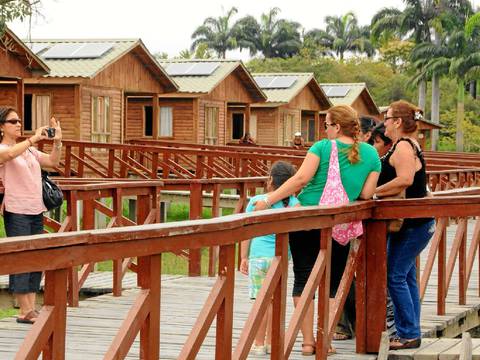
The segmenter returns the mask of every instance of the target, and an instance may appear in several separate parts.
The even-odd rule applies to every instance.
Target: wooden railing
[[[215,246],[220,247],[220,261],[217,280],[178,358],[187,359],[195,357],[214,319],[216,318],[216,359],[245,359],[267,304],[273,296],[274,309],[272,347],[272,359],[288,358],[301,324],[314,293],[318,291],[317,359],[324,359],[354,273],[357,279],[357,352],[377,352],[381,331],[385,328],[386,266],[386,220],[406,216],[410,218],[432,216],[437,218],[478,216],[480,212],[480,195],[404,200],[367,201],[334,208],[306,207],[236,215],[215,219],[91,231],[3,239],[0,249],[0,274],[6,274],[42,270],[46,272],[45,305],[38,320],[32,327],[18,353],[17,358],[37,358],[42,351],[46,359],[63,359],[65,350],[66,306],[66,288],[69,267],[111,259],[138,258],[137,271],[140,293],[105,356],[106,359],[124,358],[138,333],[140,333],[141,359],[159,359],[160,293],[161,253]],[[276,255],[261,291],[246,322],[238,343],[234,346],[232,338],[235,259],[235,247],[240,241],[273,232],[277,234]],[[285,308],[286,304],[287,250],[288,232],[307,229],[321,229],[319,255],[299,303],[286,327]],[[353,244],[337,296],[330,305],[329,299],[331,231],[332,225],[352,220],[364,220],[366,230],[363,238]],[[469,286],[466,278],[463,285]]]

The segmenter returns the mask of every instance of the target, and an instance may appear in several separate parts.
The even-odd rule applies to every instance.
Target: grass
[[[18,309],[12,308],[9,308],[5,309],[0,309],[0,319],[6,318],[14,316],[18,314]]]

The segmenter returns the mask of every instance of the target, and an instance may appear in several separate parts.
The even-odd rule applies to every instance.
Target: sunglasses
[[[324,122],[324,126],[325,130],[327,130],[329,126],[334,126],[337,124],[333,123],[329,124],[326,122]]]
[[[399,117],[397,116],[388,116],[390,117],[386,116],[384,117],[384,121],[386,121],[390,119],[394,119]]]
[[[13,125],[20,124],[22,123],[20,119],[8,119],[10,120],[6,120],[3,122],[8,123]]]

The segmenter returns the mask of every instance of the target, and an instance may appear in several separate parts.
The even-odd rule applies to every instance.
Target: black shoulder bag
[[[63,202],[63,193],[57,184],[48,177],[48,172],[42,170],[42,185],[43,201],[45,206],[48,210],[52,210],[61,206]]]

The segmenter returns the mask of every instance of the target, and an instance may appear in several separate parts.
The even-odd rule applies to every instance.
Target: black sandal
[[[411,339],[397,338],[395,338],[391,340],[389,349],[391,350],[410,349],[419,348],[421,344],[421,338]],[[401,345],[392,345],[392,343],[398,343]]]

